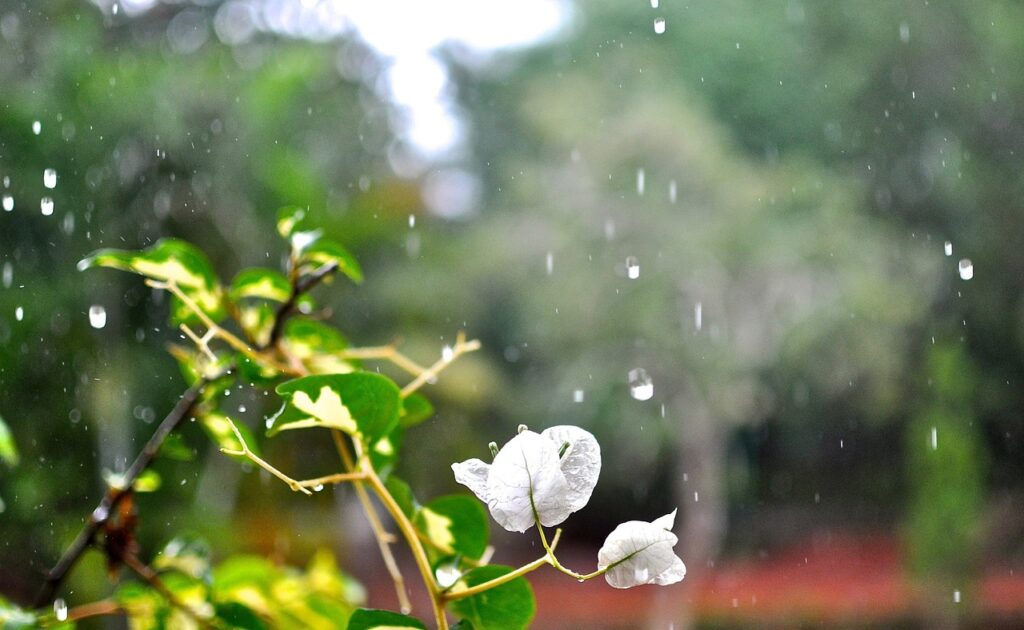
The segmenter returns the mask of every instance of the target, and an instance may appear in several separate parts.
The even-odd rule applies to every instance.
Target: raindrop
[[[644,401],[651,399],[654,393],[654,386],[651,378],[644,368],[636,368],[628,371],[628,379],[630,390],[630,394],[635,400]]]
[[[971,260],[966,258],[959,261],[958,266],[959,275],[962,280],[971,280],[974,276],[974,269]]]
[[[573,393],[573,401],[576,403],[582,403],[584,400],[584,391],[581,389],[575,389]]]
[[[954,603],[958,603],[958,605],[961,601],[961,591],[959,590],[954,590],[953,595],[953,599]]]
[[[3,179],[3,184],[4,188],[9,188],[10,186],[10,180],[9,176],[5,176]]]
[[[937,450],[937,427],[932,427],[930,432],[929,445],[932,450]]]
[[[324,485],[322,484],[317,484],[317,485],[313,487],[313,491],[316,492],[320,492],[324,489]]]
[[[54,200],[50,197],[42,197],[40,204],[41,211],[44,216],[49,216],[53,214],[54,208]]]
[[[610,240],[614,239],[615,235],[615,224],[613,220],[607,219],[604,225],[604,233],[606,240]]]
[[[65,216],[62,222],[62,229],[66,235],[70,235],[74,232],[75,222],[75,216],[69,213],[65,215]]]
[[[22,321],[24,317],[24,310],[22,306],[17,306],[15,310],[15,317],[18,322]]]
[[[8,288],[11,286],[13,279],[13,264],[9,261],[4,263],[2,274],[2,281],[4,288]]]
[[[107,315],[104,307],[100,305],[91,305],[88,312],[90,324],[94,329],[101,329],[105,327],[107,319]]]
[[[645,190],[645,170],[642,168],[638,168],[636,174],[636,189],[638,195],[643,195]]]
[[[666,27],[666,23],[664,18],[658,18],[654,20],[654,32],[657,34],[661,34],[665,33]]]
[[[414,214],[410,214],[408,218],[408,222],[409,228],[414,228],[416,223],[416,218]]]
[[[32,122],[32,130],[35,136],[36,135],[40,135],[42,127],[40,122],[41,121],[37,120]]]
[[[446,345],[442,349],[442,360],[446,362],[452,361],[454,357],[454,352],[452,347]]]
[[[698,332],[702,329],[702,302],[697,302],[694,307],[694,317],[695,327]]]
[[[2,206],[5,211],[9,212],[14,209],[14,200],[13,196],[9,195],[4,195],[2,199]]]
[[[462,574],[455,562],[450,562],[439,565],[435,571],[435,575],[439,584],[443,588],[447,588],[453,585],[458,581]]]
[[[115,2],[112,6],[111,9],[113,15],[117,15],[119,11],[119,4]]]
[[[944,252],[946,256],[951,256],[953,252],[953,246],[951,242],[952,241],[945,241],[944,246]]]
[[[910,29],[909,25],[905,22],[901,22],[899,26],[899,36],[902,43],[908,43],[910,39]]]
[[[59,598],[54,601],[53,606],[54,614],[58,622],[62,622],[66,621],[68,616],[68,607],[64,599]]]
[[[651,0],[650,5],[651,3],[651,7],[655,9],[659,8],[659,4],[660,4],[659,0]]]
[[[669,184],[668,195],[670,203],[675,204],[677,200],[677,184],[676,180],[671,180]]]
[[[546,255],[546,273],[550,276],[553,272],[553,266],[554,262],[553,259],[553,255],[550,251]]]
[[[49,189],[54,189],[57,184],[57,173],[55,169],[49,168],[44,170],[43,181],[45,187]]]
[[[640,274],[640,269],[638,259],[634,256],[628,256],[625,261],[626,266],[627,276],[630,279],[637,279]]]

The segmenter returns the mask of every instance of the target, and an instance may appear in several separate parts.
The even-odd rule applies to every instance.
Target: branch
[[[124,563],[128,567],[146,582],[174,607],[181,610],[195,621],[202,627],[210,628],[215,627],[211,621],[183,602],[165,585],[154,570],[139,560],[134,554],[124,553],[121,559]]]
[[[122,614],[126,611],[116,602],[111,600],[102,600],[99,601],[74,607],[68,611],[67,621],[74,622],[91,617],[98,616]]]
[[[463,354],[480,349],[480,344],[479,340],[466,341],[464,332],[460,331],[457,336],[456,342],[449,352],[445,352],[440,359],[421,373],[412,381],[402,388],[401,393],[403,398],[414,392],[426,383],[433,381],[440,372],[456,359]]]
[[[455,590],[453,585],[452,589],[443,593],[442,597],[444,601],[452,601],[472,596],[502,585],[539,568],[547,564],[552,564],[553,553],[558,544],[562,530],[557,529],[551,544],[550,552],[532,562],[522,566],[506,574],[471,587]],[[460,582],[456,581],[456,585]]]
[[[335,262],[331,262],[320,267],[311,274],[296,280],[292,283],[292,289],[287,301],[282,304],[276,312],[273,325],[268,340],[262,349],[272,348],[277,344],[283,332],[283,326],[297,303],[298,299],[337,270],[339,265]]]
[[[124,486],[119,489],[109,489],[100,502],[87,519],[85,524],[77,536],[48,574],[35,603],[36,608],[43,608],[52,600],[55,593],[71,569],[85,551],[94,541],[96,534],[125,496],[129,494],[139,475],[149,467],[167,438],[191,412],[200,396],[211,379],[203,377],[185,392],[171,411],[160,424],[124,475]]]
[[[303,493],[307,495],[312,495],[312,492],[294,479],[283,473],[273,466],[258,456],[250,450],[237,427],[231,419],[226,416],[225,417],[241,446],[241,450],[221,448],[221,452],[229,455],[245,457],[282,481],[286,484],[294,491]]]
[[[342,358],[361,359],[378,359],[391,361],[395,365],[415,377],[419,376],[427,370],[399,351],[394,344],[385,346],[354,348],[349,348],[344,350],[340,353]]]

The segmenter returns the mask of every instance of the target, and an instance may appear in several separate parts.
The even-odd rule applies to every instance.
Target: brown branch
[[[311,274],[293,281],[291,292],[286,302],[281,305],[276,312],[273,326],[267,341],[263,349],[271,348],[275,346],[283,333],[284,325],[301,296],[309,291],[338,269],[338,265],[335,261],[319,267]]]
[[[68,611],[67,621],[74,622],[90,617],[121,614],[125,612],[123,608],[116,602],[108,600],[99,601],[74,607]]]
[[[135,482],[141,473],[149,467],[167,438],[191,412],[209,381],[205,376],[186,391],[171,411],[160,424],[124,475],[124,485],[120,488],[108,490],[96,508],[92,511],[78,535],[51,570],[47,574],[46,579],[35,601],[35,608],[45,607],[51,600],[62,582],[84,552],[92,545],[99,530],[122,500],[130,493]]]

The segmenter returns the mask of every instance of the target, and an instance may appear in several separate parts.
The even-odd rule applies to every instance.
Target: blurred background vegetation
[[[1024,622],[1024,588],[1013,571],[1024,566],[1024,301],[1024,74],[1024,8],[1016,2],[811,2],[770,0],[493,3],[347,3],[330,0],[95,0],[0,0],[0,407],[22,455],[18,466],[0,468],[0,593],[25,603],[102,492],[101,470],[122,470],[185,387],[163,345],[178,335],[164,326],[166,300],[126,274],[75,271],[75,262],[97,247],[140,248],[165,235],[191,240],[208,252],[226,280],[242,265],[275,265],[283,256],[272,222],[280,205],[300,204],[359,257],[368,279],[360,288],[337,283],[318,294],[354,342],[374,345],[400,338],[407,353],[427,363],[462,328],[485,343],[429,390],[440,411],[405,452],[402,473],[423,497],[456,490],[449,462],[482,455],[518,425],[578,424],[596,433],[604,448],[604,473],[590,506],[568,523],[567,546],[577,545],[582,565],[617,522],[679,510],[680,553],[690,569],[684,584],[641,600],[653,624],[736,626],[765,624],[1017,627]],[[140,499],[142,549],[151,553],[176,532],[193,530],[211,541],[218,557],[245,550],[303,564],[317,546],[333,547],[353,573],[373,585],[380,560],[346,490],[308,500],[220,455],[196,427],[185,427],[195,460],[160,462],[164,488]],[[782,584],[807,577],[775,561],[794,549],[829,568],[838,539],[895,552],[889,562],[859,564],[831,599],[815,590],[784,606],[718,579],[733,567],[776,568]],[[302,435],[264,442],[266,457],[287,469],[332,470],[330,448]],[[88,601],[109,592],[100,557],[90,557],[73,576],[70,600]],[[238,390],[238,419],[258,428],[277,400]],[[896,605],[857,596],[857,589],[884,573],[900,586]],[[594,626],[541,599],[538,627]],[[499,536],[501,561],[534,554],[527,539]],[[654,397],[631,396],[630,372],[640,367],[650,376]],[[90,326],[91,306],[104,308],[105,326]],[[44,169],[57,172],[56,188],[44,186]]]

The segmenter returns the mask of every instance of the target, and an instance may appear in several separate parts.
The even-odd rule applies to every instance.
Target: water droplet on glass
[[[640,401],[645,401],[651,399],[654,393],[654,386],[651,378],[644,368],[634,368],[628,372],[628,380],[630,389],[630,393],[633,398]]]
[[[88,312],[90,324],[93,328],[98,329],[104,328],[107,320],[106,312],[104,307],[100,305],[91,305]]]
[[[48,197],[42,197],[40,204],[41,211],[44,216],[49,216],[53,214],[54,208],[54,202],[52,198]]]
[[[695,327],[698,332],[702,329],[702,302],[697,302],[694,307],[694,317]]]
[[[953,252],[953,246],[951,242],[949,241],[945,241],[944,246],[944,252],[946,256],[951,256]]]
[[[45,187],[49,189],[54,189],[57,184],[57,173],[55,169],[49,168],[44,170],[43,181]]]
[[[36,135],[40,135],[42,127],[40,121],[37,120],[32,122],[32,130],[35,136]]]
[[[58,622],[62,622],[66,621],[68,616],[68,607],[64,599],[58,598],[53,603],[54,614]]]
[[[654,20],[654,32],[657,34],[661,34],[665,33],[666,29],[666,23],[664,18],[658,18]]]
[[[24,310],[22,306],[17,306],[15,310],[15,317],[18,322],[22,321],[24,317]]]
[[[636,174],[636,189],[638,195],[643,195],[645,190],[645,169],[641,168],[638,168]]]
[[[546,255],[546,273],[550,276],[553,272],[553,255],[550,251]]]
[[[932,427],[930,432],[929,445],[932,450],[937,450],[937,427]]]
[[[971,260],[966,258],[959,261],[958,266],[959,275],[962,280],[969,280],[973,278],[974,274],[974,269]]]
[[[584,391],[581,389],[575,389],[573,393],[573,401],[576,403],[582,403],[584,400]]]
[[[4,195],[2,199],[2,206],[5,211],[9,212],[14,209],[14,200],[13,196],[9,195]]]
[[[625,262],[626,266],[627,276],[630,279],[637,279],[640,274],[640,269],[638,259],[634,256],[628,256]]]
[[[675,204],[677,200],[677,184],[676,180],[671,180],[669,184],[668,195],[670,203]]]
[[[448,362],[453,360],[454,356],[454,352],[452,347],[446,345],[442,349],[442,357],[443,361]]]

